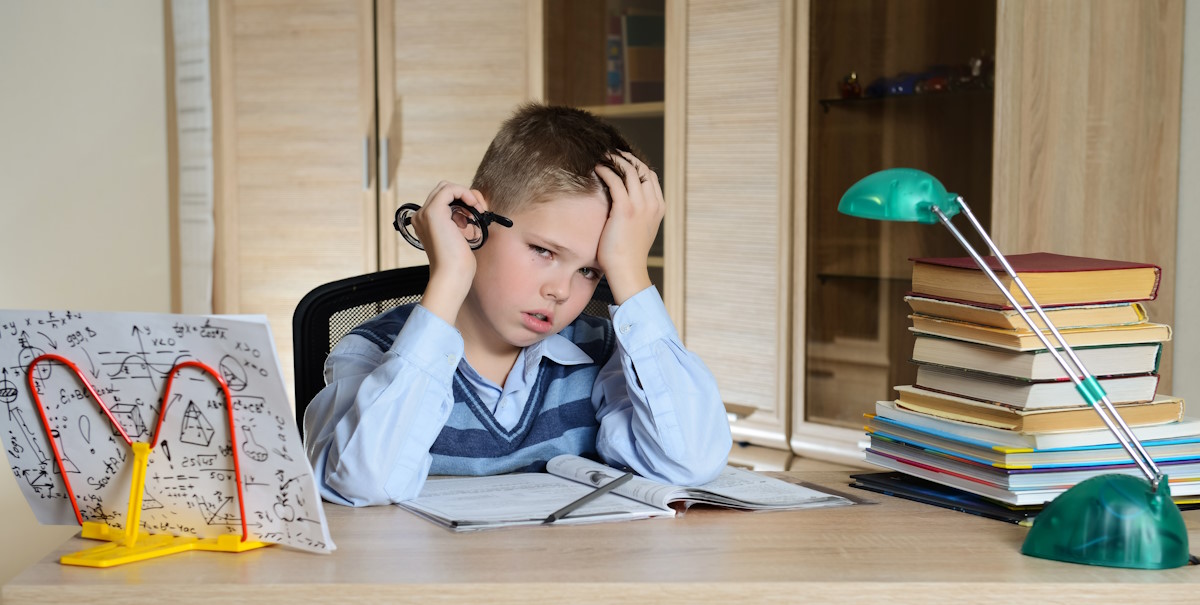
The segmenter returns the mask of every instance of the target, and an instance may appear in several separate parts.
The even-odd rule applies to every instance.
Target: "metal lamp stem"
[[[1077,388],[1081,388],[1085,380],[1093,378],[1076,354],[1030,293],[1020,278],[977,220],[963,199],[958,196],[957,201],[963,213],[1011,278],[1061,346],[1075,368],[1068,363],[1011,293],[945,214],[936,206],[932,206],[932,211],[1000,291],[1056,360]],[[1162,474],[1127,424],[1123,421],[1106,394],[1100,397],[1101,406],[1093,405],[1101,418],[1151,483],[1151,488],[1157,490]]]

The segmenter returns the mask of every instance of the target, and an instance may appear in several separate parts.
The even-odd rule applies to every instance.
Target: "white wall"
[[[1173,394],[1184,397],[1189,416],[1200,417],[1200,170],[1200,101],[1200,0],[1186,0],[1185,22],[1178,220],[1176,269],[1176,285],[1173,378]]]
[[[109,0],[105,2],[43,2],[32,0],[0,0],[0,259],[0,308],[170,311],[163,4],[154,0]],[[75,532],[77,528],[39,527],[13,480],[0,479],[0,582],[4,582]]]

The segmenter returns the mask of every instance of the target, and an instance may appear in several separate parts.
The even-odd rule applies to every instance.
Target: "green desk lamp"
[[[1146,479],[1120,474],[1105,474],[1080,482],[1049,503],[1037,517],[1020,550],[1026,555],[1068,562],[1126,568],[1161,569],[1178,567],[1189,563],[1187,531],[1180,512],[1171,497],[1168,481],[1116,410],[1095,377],[1090,374],[1039,305],[960,196],[948,192],[935,177],[916,169],[892,168],[869,175],[852,186],[840,200],[838,211],[853,216],[878,220],[932,223],[941,222],[998,288],[1072,380],[1084,400],[1093,407],[1145,475]],[[961,212],[983,239],[992,254],[1060,344],[1056,348],[950,220]],[[1075,366],[1069,366],[1064,354]]]

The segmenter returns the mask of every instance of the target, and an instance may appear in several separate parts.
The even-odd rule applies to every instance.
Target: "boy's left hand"
[[[657,174],[629,152],[611,153],[612,160],[624,170],[624,179],[610,168],[598,165],[595,171],[607,186],[612,200],[608,218],[601,235],[597,252],[598,262],[606,275],[616,303],[620,304],[630,297],[651,285],[647,265],[648,255],[665,212],[665,202]]]

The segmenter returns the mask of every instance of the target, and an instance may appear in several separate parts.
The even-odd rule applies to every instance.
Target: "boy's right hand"
[[[430,279],[421,301],[421,305],[448,323],[453,325],[463,301],[470,289],[476,268],[475,256],[461,229],[453,220],[450,203],[458,199],[482,213],[486,210],[481,192],[442,180],[430,193],[421,209],[412,218],[412,225],[428,256],[430,267]]]

